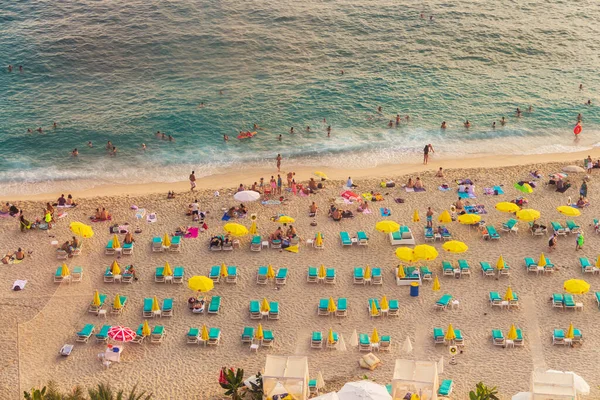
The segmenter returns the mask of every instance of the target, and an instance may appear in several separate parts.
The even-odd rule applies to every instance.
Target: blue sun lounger
[[[101,329],[98,333],[95,334],[96,342],[106,342],[108,339],[108,332],[111,327],[110,325],[103,325]]]
[[[434,326],[433,330],[433,334],[434,344],[444,344],[445,342],[445,336],[442,328],[435,328]]]
[[[445,310],[452,299],[452,296],[449,294],[445,294],[436,302],[435,307],[437,309],[441,310]]]
[[[77,332],[77,337],[76,341],[79,342],[84,342],[85,344],[92,334],[94,330],[94,325],[92,324],[86,324],[81,331]]]
[[[342,245],[343,246],[351,246],[352,244],[352,242],[348,232],[343,231],[341,232],[340,233],[340,237]]]
[[[453,388],[453,381],[450,379],[446,379],[441,382],[441,383],[438,389],[438,394],[441,396],[450,396],[452,392]]]
[[[208,314],[218,314],[220,309],[221,301],[221,297],[219,296],[213,296],[209,304],[208,310]]]

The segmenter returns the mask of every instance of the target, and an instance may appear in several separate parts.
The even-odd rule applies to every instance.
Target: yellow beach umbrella
[[[331,344],[335,343],[334,336],[334,334],[332,328],[330,328],[328,332],[328,343]]]
[[[544,253],[541,253],[539,261],[537,265],[539,266],[537,267],[543,267],[547,265],[547,261],[544,255]]]
[[[249,231],[250,234],[254,235],[258,233],[257,225],[256,221],[252,221]]]
[[[91,227],[87,225],[80,222],[71,222],[70,225],[70,230],[76,235],[80,236],[84,238],[89,238],[93,237],[94,233]]]
[[[413,217],[413,222],[419,222],[420,220],[420,219],[419,215],[418,210],[414,210]]]
[[[505,263],[502,255],[501,254],[498,260],[497,259],[496,268],[499,270],[501,270],[505,268]]]
[[[226,267],[225,263],[222,263],[220,269],[220,276],[223,277],[228,277],[227,265]]]
[[[504,300],[509,301],[510,301],[514,300],[514,296],[511,287],[509,286],[504,296]]]
[[[463,242],[454,240],[450,240],[452,241],[445,242],[442,247],[445,251],[453,253],[462,253],[467,251],[468,250],[468,246]]]
[[[386,296],[384,295],[382,298],[381,303],[380,301],[380,306],[382,310],[389,310],[389,304]]]
[[[209,339],[209,332],[207,327],[204,323],[202,326],[201,333],[201,337],[202,341],[207,342]]]
[[[270,305],[266,298],[263,298],[260,308],[261,312],[269,312],[270,310]]]
[[[532,186],[527,183],[523,183],[522,185],[519,185],[519,183],[515,183],[514,186],[516,189],[524,193],[528,194],[533,192],[533,190]]]
[[[454,330],[452,324],[449,324],[448,328],[445,335],[445,340],[450,341],[454,340],[456,339],[456,335]]]
[[[256,331],[255,336],[256,339],[260,340],[264,338],[264,333],[263,329],[262,324],[259,323],[259,324]]]
[[[156,296],[153,297],[152,305],[152,309],[150,309],[154,312],[155,311],[160,311],[160,308],[158,300]]]
[[[101,306],[101,302],[100,297],[98,290],[94,291],[93,300],[92,304],[97,307]]]
[[[117,249],[121,247],[120,243],[119,242],[118,236],[115,234],[113,235],[112,244],[111,242],[112,246],[113,249]]]
[[[517,337],[518,337],[516,328],[514,324],[512,324],[507,335],[507,339],[513,341],[517,339]]]
[[[376,304],[374,300],[372,300],[371,303],[371,316],[374,317],[380,314],[376,306]]]
[[[115,259],[112,264],[110,269],[113,275],[119,275],[121,274],[121,270],[119,265],[117,261]]]
[[[168,262],[165,262],[165,265],[163,271],[163,276],[172,276],[173,274],[173,272]]]
[[[600,268],[600,254],[597,258],[596,263],[596,267]],[[64,269],[64,265],[63,263],[63,267]]]
[[[402,265],[398,265],[397,276],[397,277],[402,279],[406,277],[405,270],[404,272],[404,267]]]
[[[314,171],[313,174],[318,177],[324,179],[328,179],[327,175],[323,172],[319,171]]]
[[[441,288],[439,280],[437,275],[435,275],[432,288],[433,291],[439,291]]]
[[[573,207],[567,206],[559,206],[558,208],[557,206],[557,211],[566,216],[575,217],[580,215],[581,214],[579,210]]]
[[[146,337],[151,335],[151,330],[148,324],[147,320],[144,320],[142,328],[142,336]]]
[[[435,247],[428,245],[419,245],[415,246],[413,250],[414,258],[417,260],[428,260],[428,261],[436,259],[438,255],[438,252]]]
[[[318,271],[318,277],[321,278],[325,278],[326,276],[326,269],[324,265],[325,264],[321,264]]]
[[[380,341],[379,335],[377,330],[378,329],[374,328],[372,333],[371,336],[371,343],[379,343]]]
[[[244,226],[240,224],[234,223],[228,223],[223,226],[224,231],[228,233],[233,236],[240,237],[245,235],[249,233],[248,229]]]
[[[541,215],[539,211],[532,209],[522,209],[516,213],[516,216],[518,220],[529,222],[530,221],[534,221],[540,218]]]
[[[364,272],[364,279],[368,279],[367,280],[371,278],[371,269],[369,265],[366,265]]]
[[[166,247],[170,247],[171,245],[171,243],[169,235],[166,232],[163,237],[162,244],[162,245]]]
[[[315,243],[315,245],[319,247],[323,246],[323,238],[321,232],[318,232],[316,236]]]
[[[410,399],[411,400],[421,400],[419,395],[416,393],[412,393]]]
[[[292,223],[296,222],[295,221],[295,219],[291,217],[285,215],[280,217],[277,220],[277,222],[285,224]]]
[[[564,282],[564,290],[572,294],[583,294],[588,292],[590,288],[590,284],[585,281],[580,279],[571,279]]]
[[[122,308],[122,304],[120,300],[120,296],[118,293],[115,297],[113,304],[113,308],[117,310],[118,310]]]
[[[444,210],[440,215],[437,220],[441,223],[448,223],[452,222],[452,219],[450,214],[448,210]]]
[[[509,213],[514,213],[520,210],[520,207],[514,203],[508,202],[500,202],[496,204],[495,208],[499,211]]]
[[[63,263],[61,267],[61,276],[64,277],[71,275],[68,267],[66,264],[67,263]]]
[[[267,268],[266,278],[267,277],[269,279],[274,279],[275,277],[275,272],[271,264],[269,264]]]
[[[574,337],[574,327],[572,323],[570,323],[570,324],[565,337],[569,339],[573,339]]]
[[[330,297],[328,302],[327,311],[331,313],[334,313],[337,309],[336,305],[332,297]]]
[[[211,291],[214,287],[214,282],[209,278],[205,276],[192,276],[188,281],[188,288],[195,291],[206,292]]]
[[[393,221],[388,220],[384,220],[376,223],[376,230],[386,233],[390,233],[398,231],[400,229],[400,225],[397,223]]]
[[[477,223],[480,222],[481,218],[479,215],[473,214],[463,214],[458,217],[458,218],[459,223],[466,225],[472,225]]]
[[[411,262],[416,261],[416,260],[413,249],[406,247],[401,247],[397,249],[395,253],[398,258],[403,261],[407,262]]]

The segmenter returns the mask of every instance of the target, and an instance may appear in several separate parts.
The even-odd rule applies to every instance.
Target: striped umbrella
[[[114,326],[109,329],[108,333],[108,337],[116,341],[127,342],[132,341],[136,336],[136,332],[131,329],[127,327],[119,326]]]

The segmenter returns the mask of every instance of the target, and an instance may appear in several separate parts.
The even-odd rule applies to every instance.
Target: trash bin
[[[418,297],[419,293],[419,283],[417,282],[412,282],[410,286],[410,296],[413,297]]]

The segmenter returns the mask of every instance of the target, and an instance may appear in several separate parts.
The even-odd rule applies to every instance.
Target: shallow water
[[[577,4],[559,1],[466,0],[454,5],[439,1],[357,1],[255,1],[103,2],[81,1],[54,4],[38,0],[3,4],[0,11],[0,58],[4,66],[0,73],[0,193],[51,191],[54,181],[79,187],[108,182],[182,181],[194,168],[199,176],[211,174],[222,166],[261,165],[281,152],[287,164],[304,163],[353,167],[413,160],[426,143],[433,143],[438,152],[464,155],[484,153],[505,154],[551,153],[584,150],[600,142],[595,129],[600,119],[597,107],[583,105],[600,88],[599,59],[600,8],[593,2]],[[251,129],[254,122],[265,128],[252,140],[237,141],[237,132]],[[584,115],[584,131],[579,142],[574,144],[572,131],[578,112]],[[410,116],[410,121],[390,130],[386,124],[397,114]],[[109,139],[119,148],[117,157],[109,157],[103,147]],[[153,133],[159,130],[176,138],[175,143],[157,139]],[[503,116],[507,118],[507,126],[490,127]],[[438,129],[443,119],[451,126],[445,132]],[[466,118],[474,125],[467,131],[461,125]],[[69,156],[75,146],[80,150],[79,158]],[[517,120],[514,112],[517,106],[525,111]],[[332,125],[332,137],[326,138],[326,126]],[[9,73],[4,67],[10,63],[16,68]],[[45,132],[26,133],[41,126]],[[140,151],[141,143],[147,143],[148,151]],[[223,141],[224,133],[231,137],[229,144]],[[289,135],[291,125],[298,133]]]

